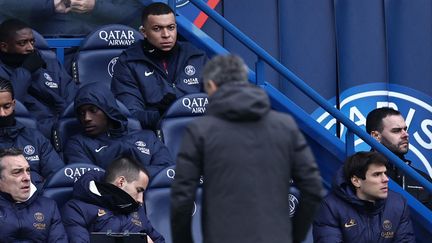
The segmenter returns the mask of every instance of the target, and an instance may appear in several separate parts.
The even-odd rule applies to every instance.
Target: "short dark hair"
[[[19,148],[13,147],[9,148],[6,148],[0,149],[0,177],[1,179],[2,172],[4,168],[2,162],[4,157],[9,156],[16,156],[23,155],[23,150]]]
[[[149,178],[149,174],[142,164],[134,158],[129,156],[122,156],[112,161],[107,168],[105,174],[104,182],[111,183],[115,181],[118,176],[124,176],[128,182],[137,180],[139,177],[139,172],[141,171],[145,173]]]
[[[27,28],[31,28],[29,25],[18,19],[12,18],[4,21],[0,24],[0,41],[5,42],[9,41],[10,39],[14,37],[15,33],[20,30]]]
[[[149,15],[163,15],[172,13],[175,17],[174,11],[170,8],[170,6],[164,3],[160,2],[156,2],[150,4],[144,8],[141,17],[141,21],[142,25],[144,25]]]
[[[206,63],[203,72],[203,79],[205,83],[211,80],[218,86],[231,82],[247,82],[248,78],[248,71],[247,67],[244,62],[239,56],[233,55],[221,55],[213,57],[209,62]]]
[[[343,168],[346,181],[349,182],[353,176],[355,176],[361,179],[366,179],[366,173],[368,169],[370,164],[382,165],[386,166],[388,162],[387,158],[378,152],[374,151],[367,152],[363,151],[362,152],[358,152],[351,156],[347,158],[344,164]]]
[[[383,131],[383,122],[382,122],[385,117],[395,115],[401,115],[401,113],[400,112],[389,107],[383,107],[372,110],[367,116],[366,121],[366,130],[369,135],[372,131],[376,131],[381,132]]]
[[[14,99],[14,91],[11,81],[7,79],[0,77],[0,92],[7,92],[11,93],[12,99]]]

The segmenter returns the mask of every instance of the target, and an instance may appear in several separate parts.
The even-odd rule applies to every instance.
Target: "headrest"
[[[48,44],[44,37],[39,33],[37,31],[33,30],[33,35],[35,40],[35,44],[36,48],[45,50],[49,50],[50,49]]]
[[[192,94],[188,94],[176,100],[169,108],[165,113],[164,118],[185,117],[196,116],[200,116],[204,114],[208,103],[208,95],[205,93],[196,93]]]
[[[172,165],[165,168],[155,175],[154,177],[150,179],[150,182],[148,188],[169,188],[174,180],[175,176],[175,165]],[[203,185],[204,180],[203,176],[201,176],[199,180],[199,186]]]
[[[162,170],[152,178],[151,177],[150,183],[148,187],[151,188],[161,188],[170,187],[174,179],[175,175],[175,165],[173,165],[168,167],[167,167]]]
[[[30,114],[30,112],[28,110],[19,100],[15,99],[16,103],[15,110],[15,116],[24,117],[33,117]]]
[[[57,172],[47,179],[44,188],[63,187],[72,187],[77,180],[85,173],[88,171],[92,170],[105,171],[100,167],[92,164],[84,163],[72,163],[74,164],[69,164],[57,171]]]
[[[128,47],[138,40],[140,40],[144,38],[142,34],[138,31],[128,26],[124,25],[116,24],[110,25],[105,25],[95,30],[89,34],[87,36],[83,41],[80,47],[80,51],[84,50],[107,49],[124,49]]]

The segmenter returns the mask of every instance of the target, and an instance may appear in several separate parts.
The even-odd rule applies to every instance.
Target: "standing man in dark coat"
[[[193,242],[190,229],[193,205],[200,176],[204,175],[203,192],[203,238],[205,243],[235,242],[237,243],[248,242],[272,243],[277,242],[300,242],[305,238],[316,209],[320,202],[323,194],[320,173],[304,137],[291,116],[271,110],[268,97],[263,90],[248,83],[246,66],[240,58],[235,56],[217,56],[206,65],[203,72],[204,88],[210,97],[206,115],[193,121],[186,130],[177,160],[176,175],[172,186],[171,203],[171,224],[174,243]],[[300,192],[301,201],[296,215],[291,223],[288,195],[291,178]]]

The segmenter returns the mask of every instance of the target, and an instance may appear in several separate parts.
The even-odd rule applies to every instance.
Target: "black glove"
[[[38,52],[34,52],[30,54],[29,54],[22,64],[22,67],[26,69],[32,73],[40,68],[46,68],[46,63],[42,58]]]
[[[171,93],[167,93],[161,100],[160,102],[152,104],[150,105],[152,106],[158,109],[158,110],[161,116],[169,107],[177,98],[175,94]]]

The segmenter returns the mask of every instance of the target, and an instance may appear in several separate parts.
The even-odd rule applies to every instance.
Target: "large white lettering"
[[[428,119],[421,121],[421,129],[425,134],[429,140],[429,142],[427,142],[422,138],[418,132],[415,132],[413,135],[415,139],[420,145],[426,149],[432,149],[432,133],[429,127],[432,128],[432,120]]]

